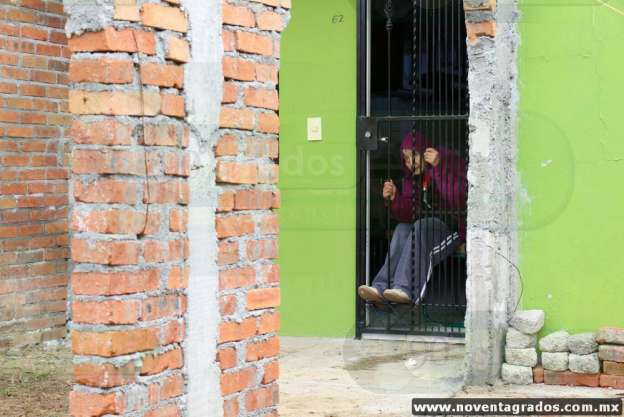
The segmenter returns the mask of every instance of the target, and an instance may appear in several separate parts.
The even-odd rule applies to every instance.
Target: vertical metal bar
[[[387,115],[392,116],[392,79],[391,75],[392,67],[392,32],[393,28],[392,15],[392,0],[387,0],[385,7],[386,21],[387,45]],[[386,218],[386,234],[388,251],[387,252],[388,259],[387,266],[388,288],[391,288],[392,279],[391,275],[392,273],[390,265],[391,237],[390,224],[391,226],[391,201],[387,201]],[[390,179],[390,157],[391,131],[389,131],[387,135],[386,150],[386,179]],[[387,329],[390,330],[391,324],[390,320],[391,318],[390,313],[387,316]]]

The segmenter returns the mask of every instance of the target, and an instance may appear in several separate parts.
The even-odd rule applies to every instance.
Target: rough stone
[[[542,328],[544,324],[545,315],[543,310],[523,310],[521,311],[517,311],[512,318],[510,324],[512,327],[521,332],[527,334],[535,334],[539,332]]]
[[[507,331],[506,338],[506,347],[514,349],[523,349],[528,348],[535,347],[537,338],[536,335],[527,335],[518,331],[515,329],[510,327]]]
[[[599,330],[596,336],[596,340],[598,344],[609,344],[624,345],[624,328],[603,327]]]
[[[503,381],[511,384],[524,385],[528,385],[533,383],[533,369],[530,367],[513,365],[505,363],[502,366],[502,377]]]
[[[541,356],[542,364],[543,368],[547,370],[556,371],[565,371],[568,369],[569,359],[569,352],[542,352]]]
[[[542,352],[569,352],[568,343],[569,334],[566,330],[562,330],[550,334],[542,338],[539,342],[539,347]]]
[[[612,345],[600,345],[599,350],[599,359],[606,361],[610,361],[615,362],[624,363],[624,346]]]
[[[569,354],[569,368],[572,372],[584,374],[596,374],[600,372],[600,363],[597,352],[590,354],[585,355]]]
[[[598,351],[598,345],[596,342],[596,338],[594,333],[583,333],[569,336],[568,341],[568,347],[571,353],[578,355],[587,355]]]
[[[506,363],[513,365],[532,367],[536,366],[538,362],[537,352],[535,348],[519,349],[515,349],[505,348],[505,359]]]

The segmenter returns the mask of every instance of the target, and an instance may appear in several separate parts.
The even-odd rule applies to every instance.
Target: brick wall
[[[279,103],[277,90],[280,48],[280,33],[287,23],[290,0],[231,0],[223,3],[223,33],[224,51],[223,68],[225,81],[218,142],[215,148],[217,185],[221,188],[215,226],[218,238],[219,292],[222,320],[219,330],[218,360],[222,369],[221,386],[226,417],[255,415],[276,416],[279,343],[277,333],[279,326],[279,314],[276,310],[280,302],[278,254],[278,219],[275,211],[280,205],[280,195],[277,188],[278,164]]]
[[[0,3],[0,294],[0,349],[61,338],[65,337],[67,281],[67,181],[65,129],[71,121],[67,112],[67,74],[68,52],[64,30],[65,19],[61,1],[33,0],[13,0]]]
[[[187,206],[189,199],[189,156],[187,152],[189,129],[184,120],[185,114],[183,65],[189,58],[187,17],[176,0],[165,3],[146,3],[139,7],[127,2],[117,2],[112,23],[105,28],[93,27],[87,33],[73,33],[68,42],[71,50],[69,108],[78,117],[72,128],[73,149],[70,199],[73,205],[70,225],[73,268],[71,341],[75,365],[75,384],[70,397],[70,415],[77,417],[89,417],[113,414],[153,417],[175,417],[183,414],[185,385],[183,343],[186,331],[186,290],[188,274]],[[88,14],[107,16],[107,8],[90,2]],[[75,16],[70,13],[70,28],[88,24],[80,15],[83,10]]]

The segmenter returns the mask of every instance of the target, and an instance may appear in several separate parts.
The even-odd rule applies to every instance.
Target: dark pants
[[[459,234],[455,232],[449,232],[447,225],[437,218],[424,218],[414,223],[414,243],[413,253],[415,257],[415,263],[413,262],[412,249],[412,228],[410,224],[404,223],[398,224],[393,234],[389,253],[386,257],[385,263],[374,279],[372,285],[382,293],[388,288],[401,289],[411,296],[414,303],[419,302],[423,297],[435,266],[455,251],[460,244]]]

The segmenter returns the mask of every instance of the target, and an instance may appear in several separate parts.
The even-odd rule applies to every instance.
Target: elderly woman
[[[383,196],[390,205],[391,214],[399,223],[394,231],[389,251],[384,264],[375,277],[371,286],[363,285],[359,287],[358,293],[361,298],[371,303],[382,303],[386,301],[403,304],[418,303],[423,298],[434,267],[454,252],[465,242],[466,226],[463,216],[455,214],[446,215],[443,219],[438,216],[414,218],[414,214],[433,212],[442,208],[446,211],[461,212],[466,209],[467,182],[466,175],[466,163],[453,151],[444,147],[434,148],[421,133],[406,135],[401,145],[401,162],[404,174],[400,191],[392,181],[385,182],[383,189]]]

